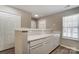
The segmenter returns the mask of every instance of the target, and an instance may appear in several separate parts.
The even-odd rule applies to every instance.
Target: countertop
[[[61,37],[60,36],[60,32],[58,31],[54,31],[54,32],[49,34],[45,34],[33,35],[27,35],[28,39],[27,37],[28,42],[34,41],[37,40],[51,36]],[[25,28],[20,28],[16,29],[17,31],[26,32],[27,32],[31,30],[52,30],[50,29],[33,29],[29,28],[31,29]]]
[[[51,33],[53,34],[48,34],[36,35],[29,35],[28,38],[28,42],[34,41],[44,38],[51,36],[55,36],[60,37],[60,34],[58,33],[54,34],[56,33]]]

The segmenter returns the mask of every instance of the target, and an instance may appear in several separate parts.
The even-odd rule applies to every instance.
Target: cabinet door
[[[48,37],[48,44],[47,42],[48,49],[48,53],[50,53],[54,48],[55,50],[55,44],[54,46],[55,42],[55,38],[53,36],[49,36],[51,37]]]
[[[60,43],[60,38],[59,37],[55,37],[55,43],[56,41],[55,45],[59,45]]]
[[[50,45],[50,41],[48,40],[43,43],[44,44],[44,52],[47,54],[51,52],[50,47],[52,46]],[[48,39],[48,38],[47,38]]]
[[[46,29],[46,19],[42,19],[38,20],[38,28],[41,29]]]
[[[59,37],[53,36],[51,38],[51,44],[53,49],[55,49],[59,44]]]
[[[49,37],[49,44],[48,42],[50,52],[56,48],[59,44],[59,38],[52,35],[52,36]]]
[[[39,44],[35,46],[30,48],[30,54],[41,54],[45,53],[44,50],[44,46],[41,42],[41,44]]]

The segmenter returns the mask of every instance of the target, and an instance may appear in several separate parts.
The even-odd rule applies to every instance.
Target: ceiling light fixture
[[[36,14],[33,16],[38,17],[38,15]]]

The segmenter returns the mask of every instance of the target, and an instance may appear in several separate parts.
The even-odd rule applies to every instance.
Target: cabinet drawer
[[[30,54],[41,54],[45,53],[44,50],[44,45],[40,44],[31,48],[30,49]]]
[[[29,48],[31,49],[35,49],[40,47],[43,46],[43,43],[38,43],[40,44],[35,45]]]
[[[45,54],[49,53],[49,49],[48,51],[49,46],[47,41],[46,41],[44,42],[43,42],[34,46],[33,45],[30,49],[30,53],[33,54]]]
[[[30,47],[37,45],[43,42],[42,39],[41,39],[34,41],[30,42]]]
[[[35,41],[30,42],[30,47],[43,43],[45,41],[49,40],[48,37],[44,37],[46,38],[39,39]]]

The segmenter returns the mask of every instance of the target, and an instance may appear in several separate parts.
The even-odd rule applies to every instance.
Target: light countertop
[[[38,40],[44,38],[51,36],[55,36],[60,37],[60,34],[44,34],[40,35],[30,35],[28,36],[28,40],[29,42],[32,41]]]
[[[60,37],[60,32],[59,31],[55,31],[55,32],[49,34],[45,34],[33,35],[27,35],[28,39],[27,37],[28,42],[34,41],[40,39],[45,38],[51,36],[55,36]],[[23,28],[19,28],[15,30],[18,30],[16,31],[27,32],[31,30],[35,30],[33,31],[40,30],[44,30],[42,31],[49,30],[50,31],[52,29],[35,29]]]

